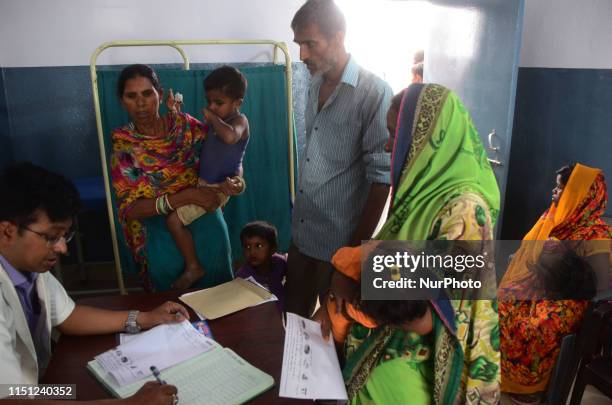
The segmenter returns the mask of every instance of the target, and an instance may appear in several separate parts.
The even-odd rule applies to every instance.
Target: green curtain
[[[241,229],[248,221],[265,220],[275,225],[279,233],[279,251],[287,251],[290,239],[291,205],[290,201],[288,168],[289,164],[287,130],[289,124],[287,117],[285,67],[280,65],[239,67],[249,82],[247,92],[241,111],[248,117],[250,128],[250,139],[244,159],[244,175],[247,185],[245,193],[230,200],[223,210],[234,260],[242,259],[242,249],[239,236]],[[203,81],[211,69],[181,70],[156,68],[163,87],[184,94],[183,110],[197,118],[202,118],[201,108],[205,105]],[[109,136],[111,130],[128,122],[129,118],[121,106],[116,95],[116,85],[120,70],[98,70],[98,82],[108,166],[111,147]],[[147,249],[151,273],[156,268],[164,273],[171,263],[183,263],[162,222],[151,218],[147,224],[149,239]],[[119,226],[115,210],[115,218],[123,271],[127,273],[137,273],[137,268],[131,257]],[[206,244],[210,241],[199,241],[196,237],[196,243],[199,253],[208,251]],[[159,235],[152,241],[149,227],[155,228]],[[151,255],[156,255],[161,249],[165,253],[153,263]],[[165,113],[165,105],[160,111]],[[207,268],[206,259],[203,264]]]

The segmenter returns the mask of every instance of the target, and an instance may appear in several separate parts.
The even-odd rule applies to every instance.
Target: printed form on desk
[[[322,337],[320,324],[292,313],[287,313],[286,329],[282,370],[279,396],[284,397],[304,399],[314,399],[347,400],[347,394],[332,337],[327,340]]]
[[[217,343],[201,334],[187,321],[174,324],[164,324],[142,333],[127,342],[116,347],[95,357],[95,360],[103,370],[112,375],[120,386],[130,384],[152,375],[150,367],[155,365],[160,371],[213,349]]]
[[[163,379],[169,384],[175,385],[178,389],[179,403],[187,405],[235,405],[242,404],[274,386],[274,381],[272,377],[251,365],[232,351],[216,344],[212,349],[195,357],[174,366],[162,372]],[[126,386],[119,386],[113,378],[101,368],[97,361],[90,361],[87,367],[93,374],[115,397],[126,398],[134,394],[148,381],[155,381],[155,377],[151,376]]]

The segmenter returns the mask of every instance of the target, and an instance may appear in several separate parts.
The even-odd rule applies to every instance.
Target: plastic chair
[[[578,356],[576,352],[577,334],[571,334],[562,339],[560,350],[555,366],[552,373],[546,396],[548,404],[564,404],[568,396],[576,372],[578,360]]]
[[[565,404],[571,392],[572,384],[577,374],[581,356],[580,348],[589,341],[592,340],[593,334],[586,329],[586,324],[592,316],[593,308],[597,307],[601,301],[612,300],[612,290],[606,290],[598,293],[591,301],[591,303],[584,315],[583,325],[579,332],[564,337],[562,341],[560,350],[555,367],[552,372],[546,396],[549,404]]]
[[[581,348],[581,358],[577,377],[571,399],[570,405],[577,405],[581,403],[586,385],[591,385],[612,399],[612,355],[610,349],[609,329],[612,318],[612,302],[603,302],[596,305],[589,318],[585,320],[583,331],[584,339]]]

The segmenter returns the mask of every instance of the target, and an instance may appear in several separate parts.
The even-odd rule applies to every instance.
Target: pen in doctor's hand
[[[165,381],[161,379],[161,374],[159,370],[158,370],[156,366],[151,366],[150,369],[156,379],[159,383],[163,385],[167,383]]]

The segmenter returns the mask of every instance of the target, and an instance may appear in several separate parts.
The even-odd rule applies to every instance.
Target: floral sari
[[[467,111],[455,94],[442,86],[413,84],[405,91],[400,109],[392,161],[392,206],[387,221],[376,238],[380,240],[490,240],[499,208],[499,190],[482,144]],[[489,300],[457,300],[442,299],[429,302],[434,322],[433,330],[427,337],[388,326],[376,327],[362,318],[362,322],[353,322],[345,341],[346,363],[343,371],[350,402],[355,403],[385,403],[454,404],[497,403],[499,399],[499,334],[496,302]],[[360,266],[335,265],[338,270],[355,279],[359,279]],[[352,255],[361,255],[360,248],[343,248],[356,250]],[[352,254],[341,250],[338,255]],[[352,260],[339,260],[348,264]],[[361,262],[359,257],[352,262]]]
[[[600,170],[577,164],[574,168],[558,204],[552,204],[528,233],[505,274],[500,287],[499,307],[502,354],[502,391],[518,394],[530,394],[545,391],[560,350],[560,343],[564,336],[576,332],[589,302],[580,300],[549,300],[541,299],[527,300],[522,294],[534,284],[528,264],[537,260],[548,239],[576,241],[576,253],[583,257],[610,252],[612,233],[609,227],[601,218],[605,211],[607,203],[607,196],[605,180]]]
[[[135,200],[143,198],[155,198],[166,193],[175,193],[191,186],[197,185],[198,143],[205,139],[206,127],[198,120],[185,113],[166,114],[167,135],[161,138],[144,135],[137,132],[132,123],[112,131],[113,153],[111,159],[111,175],[118,206],[118,213],[126,241],[132,252],[134,260],[140,267],[140,274],[149,288],[148,264],[145,249],[147,238],[146,228],[141,220],[127,220],[126,218]]]

